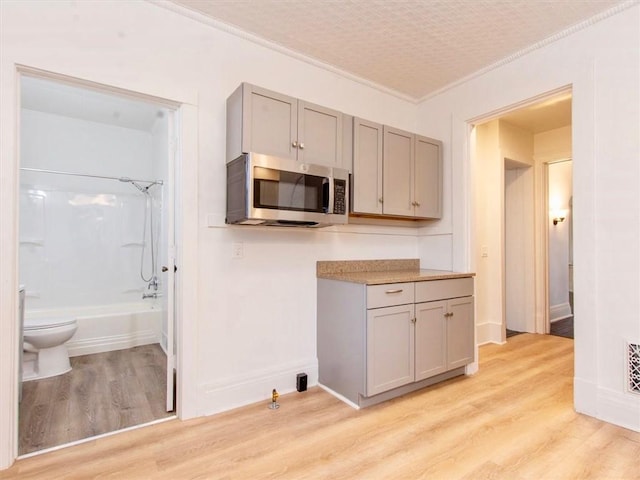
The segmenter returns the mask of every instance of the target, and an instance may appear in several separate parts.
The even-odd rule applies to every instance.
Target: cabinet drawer
[[[465,277],[467,278],[450,279],[429,281],[415,282],[415,303],[469,296],[473,296],[473,277]]]
[[[398,283],[367,286],[367,309],[414,303],[414,282]]]

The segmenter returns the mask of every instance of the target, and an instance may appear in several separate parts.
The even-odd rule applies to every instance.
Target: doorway
[[[109,91],[21,74],[19,228],[19,274],[24,293],[21,327],[25,341],[20,364],[19,440],[18,453],[22,455],[173,416],[174,400],[175,303],[174,298],[174,173],[175,107]],[[62,330],[62,323],[70,335],[62,342],[66,365],[59,346],[38,345],[37,335]]]
[[[548,196],[550,220],[548,238],[549,306],[550,334],[574,339],[573,280],[573,246],[572,169],[572,160],[567,159],[553,162],[548,164]]]
[[[477,315],[480,320],[477,326],[478,344],[506,342],[508,333],[549,333],[549,283],[548,240],[550,217],[547,194],[547,170],[550,163],[571,157],[571,90],[566,88],[541,97],[523,106],[486,117],[473,123],[472,136],[472,168],[474,172],[474,224],[477,307]]]

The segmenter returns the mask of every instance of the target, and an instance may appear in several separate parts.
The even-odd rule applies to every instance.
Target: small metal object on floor
[[[275,388],[272,392],[271,403],[269,404],[269,408],[272,409],[278,409],[280,405],[277,402],[279,395]]]

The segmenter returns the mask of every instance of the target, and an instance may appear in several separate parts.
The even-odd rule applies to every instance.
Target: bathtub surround
[[[102,352],[161,342],[166,348],[166,321],[163,329],[162,310],[165,302],[158,268],[160,260],[166,261],[167,241],[160,234],[167,220],[162,183],[167,174],[168,115],[135,115],[137,107],[147,111],[150,107],[89,93],[80,89],[32,78],[25,78],[23,104],[29,106],[21,111],[20,276],[26,287],[26,317],[39,319],[64,316],[77,318],[79,328],[67,346],[71,356]],[[81,96],[87,108],[69,112],[61,107],[51,109],[64,93],[72,101]],[[108,102],[125,119],[119,124],[100,116]],[[48,95],[50,105],[35,101],[42,95]],[[155,276],[152,261],[152,244],[156,267]],[[45,173],[33,169],[67,173]]]

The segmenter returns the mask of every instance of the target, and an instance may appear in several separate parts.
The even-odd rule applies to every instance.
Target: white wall
[[[640,59],[638,55],[640,15],[640,6],[635,6],[472,79],[426,101],[420,106],[419,123],[426,128],[440,128],[440,138],[452,138],[451,150],[445,150],[445,163],[451,163],[453,203],[452,236],[453,268],[478,268],[466,255],[465,245],[476,248],[466,223],[471,207],[462,193],[470,184],[471,175],[467,143],[455,139],[466,138],[467,122],[571,84],[573,94],[574,235],[581,240],[574,245],[575,272],[574,281],[576,319],[580,318],[575,327],[575,355],[574,402],[577,410],[640,431],[640,400],[625,391],[625,342],[640,340],[640,323],[638,319],[640,280],[640,208],[640,143],[637,127],[640,122]]]
[[[272,387],[284,392],[295,390],[295,373],[307,371],[311,386],[317,379],[315,323],[315,261],[320,259],[415,258],[419,254],[415,229],[354,226],[311,231],[229,227],[225,226],[225,99],[241,82],[245,81],[372,120],[434,137],[430,130],[416,127],[416,105],[326,70],[276,52],[146,2],[78,2],[56,1],[35,4],[28,2],[2,2],[1,22],[2,158],[3,183],[1,221],[3,255],[12,259],[11,237],[14,208],[12,197],[16,150],[13,143],[15,110],[3,106],[17,104],[15,64],[20,64],[196,106],[197,112],[196,131],[185,131],[187,153],[195,143],[194,155],[184,155],[182,169],[190,175],[197,171],[198,182],[186,186],[185,195],[198,191],[197,207],[183,211],[187,224],[197,223],[197,247],[181,254],[188,256],[198,255],[190,265],[179,265],[178,278],[194,267],[198,291],[184,290],[185,303],[197,303],[197,313],[183,320],[183,335],[188,336],[183,352],[195,367],[184,372],[196,385],[182,394],[183,409],[191,414],[208,414],[269,397]],[[12,264],[2,262],[2,325],[11,321],[15,279]],[[11,399],[11,359],[2,359],[2,391]],[[233,242],[244,243],[244,258],[236,261],[231,258]],[[1,439],[0,451],[11,451],[10,432]]]
[[[312,385],[317,376],[315,342],[315,261],[319,259],[400,258],[420,256],[423,265],[466,270],[475,266],[469,255],[469,165],[465,162],[468,139],[466,120],[566,84],[574,83],[576,130],[580,145],[575,154],[583,159],[576,188],[576,230],[585,240],[576,254],[576,263],[582,266],[576,286],[579,314],[585,322],[576,332],[576,404],[580,410],[621,423],[640,408],[621,393],[621,338],[639,338],[634,316],[638,309],[638,252],[620,254],[638,243],[638,211],[617,209],[615,220],[609,215],[612,206],[638,204],[638,143],[633,126],[638,124],[638,6],[422,103],[416,120],[416,106],[375,89],[144,2],[38,2],[2,2],[0,19],[1,155],[0,253],[4,261],[0,275],[1,330],[10,332],[11,314],[17,311],[14,235],[16,131],[14,106],[17,102],[15,64],[25,65],[189,104],[197,110],[196,131],[189,131],[183,165],[190,179],[197,170],[198,204],[184,213],[189,227],[197,216],[197,246],[184,254],[190,259],[197,249],[197,292],[183,292],[197,304],[197,313],[183,327],[190,340],[188,351],[196,386],[182,396],[188,411],[201,415],[266,398],[273,387],[285,391],[294,389],[294,374],[304,367]],[[444,140],[444,219],[422,230],[418,242],[412,229],[353,226],[317,231],[288,231],[224,226],[225,99],[242,80],[372,120]],[[13,397],[13,359],[0,357],[0,389],[10,405]],[[13,448],[10,431],[0,436],[0,466],[9,465]],[[619,327],[596,339],[597,322],[606,315]],[[611,402],[604,402],[603,389],[610,393],[608,400],[622,402],[624,418],[612,414]],[[246,251],[242,260],[231,260],[231,244],[242,241]],[[622,168],[603,172],[596,157],[615,163]],[[596,260],[595,250],[601,245],[616,245]],[[11,351],[12,338],[1,338],[2,351]],[[592,192],[595,173],[604,183]],[[13,422],[9,408],[1,420]],[[613,192],[606,187],[615,184],[622,186]],[[597,350],[611,353],[592,357]],[[194,267],[184,264],[183,273]],[[630,141],[619,142],[620,134]]]

